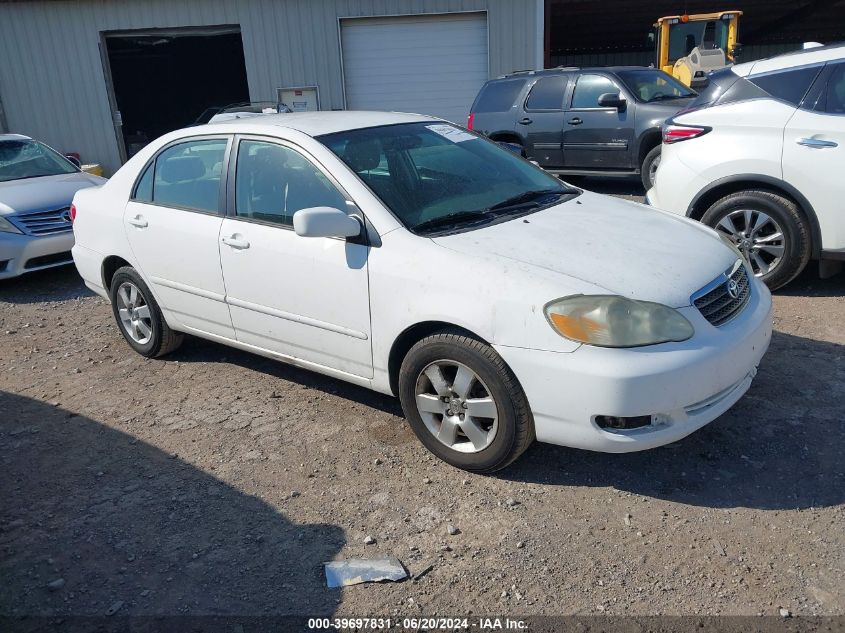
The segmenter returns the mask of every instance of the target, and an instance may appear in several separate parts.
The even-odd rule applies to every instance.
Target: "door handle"
[[[522,125],[526,125],[530,124],[534,121],[528,117],[524,117],[517,122]]]
[[[148,226],[148,222],[144,218],[142,215],[139,214],[134,217],[127,219],[128,223],[138,228],[145,228]]]
[[[813,138],[801,138],[796,141],[799,145],[815,148],[834,148],[838,146],[836,142]]]
[[[230,236],[225,236],[220,239],[225,244],[233,248],[238,249],[245,249],[249,248],[250,244],[248,241],[239,238],[234,235]]]
[[[579,125],[583,123],[582,119],[578,117],[571,118],[568,122],[569,125]]]

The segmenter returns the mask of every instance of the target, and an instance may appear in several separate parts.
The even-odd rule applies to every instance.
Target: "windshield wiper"
[[[538,200],[552,195],[561,196],[572,192],[566,189],[546,189],[544,190],[530,190],[514,196],[492,206],[487,209],[487,211],[495,211],[507,209],[514,207],[522,206],[529,203],[535,203],[539,204]]]
[[[666,100],[678,99],[691,97],[694,95],[661,95],[648,100],[648,102],[652,102]]]
[[[416,231],[423,231],[456,226],[462,224],[471,224],[490,221],[494,218],[486,211],[460,211],[429,219],[412,226],[411,228]]]

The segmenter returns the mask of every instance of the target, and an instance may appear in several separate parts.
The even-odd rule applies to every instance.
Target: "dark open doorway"
[[[104,39],[107,56],[107,76],[110,70],[113,105],[120,114],[115,117],[119,140],[124,144],[126,158],[130,157],[150,141],[165,133],[194,123],[207,109],[249,100],[249,95],[240,28],[227,26],[205,28],[126,32],[106,34]]]

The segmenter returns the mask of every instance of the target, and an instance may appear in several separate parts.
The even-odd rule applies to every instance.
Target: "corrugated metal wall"
[[[543,5],[535,0],[179,0],[43,0],[28,2],[0,2],[0,96],[9,130],[35,136],[62,151],[80,151],[85,160],[101,162],[111,174],[120,163],[99,49],[101,31],[240,24],[251,100],[275,100],[278,86],[318,84],[323,109],[339,109],[344,106],[338,23],[338,17],[414,14],[487,10],[491,76],[537,66],[537,43],[542,34],[537,32],[537,12]]]

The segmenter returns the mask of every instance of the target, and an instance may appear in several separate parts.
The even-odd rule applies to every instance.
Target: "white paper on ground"
[[[392,581],[398,581],[407,578],[407,572],[398,559],[394,558],[386,558],[382,559],[349,559],[324,563],[327,586],[332,588],[369,582]]]

